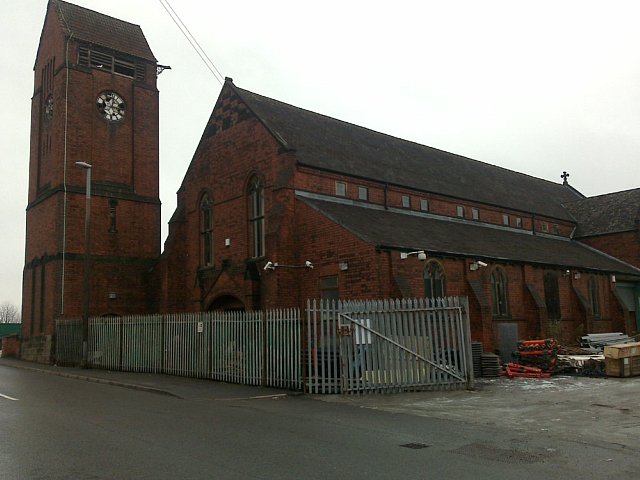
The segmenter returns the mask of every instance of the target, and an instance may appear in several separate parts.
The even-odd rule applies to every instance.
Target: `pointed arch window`
[[[502,268],[498,267],[491,273],[492,308],[493,317],[508,317],[508,290],[507,277],[505,272]]]
[[[589,278],[588,286],[589,288],[589,298],[592,311],[594,317],[600,317],[600,300],[599,287],[597,277],[593,276]]]
[[[431,261],[426,264],[423,274],[425,295],[426,298],[440,298],[446,296],[446,279],[445,272],[441,264],[436,261]]]
[[[547,310],[548,318],[555,320],[560,319],[561,315],[558,276],[557,272],[553,271],[546,271],[543,278],[544,284],[545,303]]]
[[[200,203],[200,227],[201,249],[201,266],[212,266],[214,262],[213,247],[213,203],[209,195],[206,192],[202,197]]]
[[[250,252],[253,258],[258,258],[264,256],[265,252],[265,228],[264,205],[264,187],[261,179],[257,177],[253,177],[249,184],[248,195],[248,212],[251,251]]]

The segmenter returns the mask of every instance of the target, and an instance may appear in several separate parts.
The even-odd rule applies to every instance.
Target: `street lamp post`
[[[75,162],[76,165],[84,169],[86,173],[86,199],[85,222],[85,241],[84,264],[83,287],[82,320],[82,349],[81,368],[88,368],[88,329],[89,307],[89,299],[90,289],[89,285],[90,279],[90,211],[91,189],[91,177],[92,165],[85,162]]]

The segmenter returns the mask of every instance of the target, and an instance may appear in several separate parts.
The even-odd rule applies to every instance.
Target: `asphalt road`
[[[597,478],[636,479],[640,468],[638,450],[620,445],[601,446],[493,425],[488,427],[463,421],[392,412],[339,403],[323,402],[304,396],[270,396],[275,392],[197,380],[183,380],[179,397],[88,382],[0,365],[0,478],[5,479],[283,479],[370,478],[449,479],[572,479]]]

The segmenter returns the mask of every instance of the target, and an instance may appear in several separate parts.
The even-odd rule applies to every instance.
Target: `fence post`
[[[473,358],[471,346],[471,334],[470,323],[469,304],[468,297],[462,297],[460,301],[462,308],[462,317],[464,332],[464,339],[466,355],[466,390],[474,390],[474,379]]]
[[[267,345],[268,341],[267,328],[267,312],[263,310],[260,313],[262,321],[262,335],[263,339],[262,344],[262,358],[261,381],[261,386],[267,386],[267,376],[268,354],[268,349]]]
[[[161,337],[160,342],[161,356],[161,360],[160,373],[165,374],[165,367],[166,361],[165,363],[166,358],[165,339],[166,331],[165,333],[166,325],[166,321],[167,315],[160,315],[161,329]]]
[[[123,371],[123,361],[124,339],[124,317],[120,317],[120,337],[119,341],[120,341],[119,356],[118,363],[120,372],[121,371]]]

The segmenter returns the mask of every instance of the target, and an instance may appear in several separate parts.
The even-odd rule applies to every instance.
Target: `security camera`
[[[267,270],[273,270],[275,269],[275,265],[270,261],[268,261],[264,267],[263,269],[266,271]]]
[[[481,261],[477,261],[478,266],[482,267],[486,267],[489,265],[486,263]]]
[[[425,252],[423,251],[418,251],[417,254],[418,259],[421,261],[425,261],[427,257]]]
[[[306,260],[308,261],[305,261],[305,267],[311,269],[315,268],[314,267],[313,265],[310,261]]]

